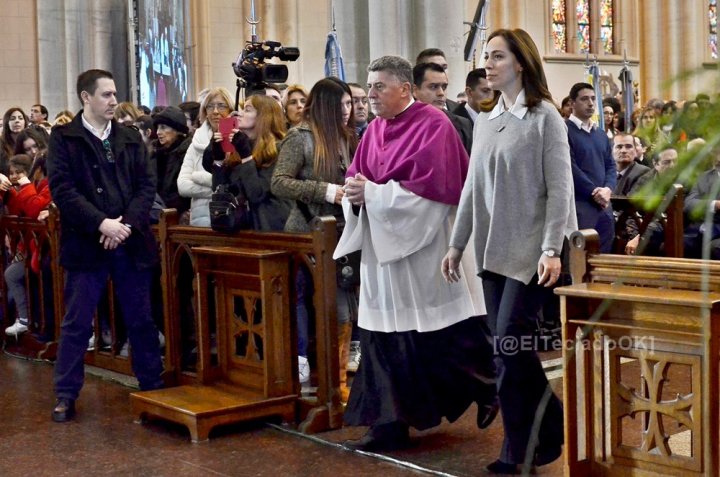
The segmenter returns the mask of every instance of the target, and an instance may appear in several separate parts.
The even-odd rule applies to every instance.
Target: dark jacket
[[[645,166],[638,164],[633,161],[631,164],[618,180],[616,185],[613,190],[613,194],[619,196],[625,196],[629,195],[631,191],[639,180],[642,177],[652,169]]]
[[[155,163],[157,178],[157,191],[167,208],[175,208],[179,215],[190,209],[190,203],[191,199],[188,197],[181,197],[178,191],[177,181],[187,149],[192,141],[192,137],[179,137],[174,143],[165,148],[158,143],[153,149],[153,155]]]
[[[461,117],[446,110],[443,110],[450,120],[458,133],[465,149],[469,156],[471,152],[473,136],[473,123],[471,120]]]
[[[99,226],[105,218],[115,218],[105,211],[121,208],[123,222],[131,226],[133,232],[123,245],[139,269],[155,265],[158,260],[158,246],[150,228],[149,216],[156,188],[155,171],[147,155],[145,146],[138,132],[131,128],[124,127],[113,120],[110,140],[117,180],[115,184],[106,184],[102,178],[100,168],[105,166],[105,157],[98,153],[89,132],[83,127],[80,111],[70,123],[54,128],[50,138],[47,166],[52,197],[59,209],[61,225],[60,252],[60,264],[67,269],[84,270],[97,270],[108,263],[111,251],[105,251],[100,243]],[[116,187],[115,195],[120,197],[122,204],[110,204],[108,200],[109,195],[105,188]]]
[[[283,231],[286,222],[291,209],[291,202],[277,197],[271,192],[271,180],[276,164],[266,168],[258,169],[254,160],[230,167],[214,165],[225,157],[219,143],[212,141],[203,155],[203,167],[213,174],[213,191],[221,184],[230,185],[230,191],[240,198],[246,200],[249,205],[254,230],[261,231]],[[240,137],[239,133],[233,140],[233,144],[239,152],[243,150],[236,139]],[[240,152],[240,155],[245,157],[249,156],[249,151]]]
[[[470,115],[465,107],[465,103],[460,103],[455,109],[451,111],[452,113],[456,115],[464,118],[470,121],[474,124],[474,123]]]

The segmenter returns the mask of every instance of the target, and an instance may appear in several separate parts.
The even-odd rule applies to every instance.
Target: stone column
[[[640,20],[639,25],[642,36],[640,40],[640,65],[639,69],[641,73],[639,86],[640,90],[640,105],[646,104],[649,99],[660,96],[660,85],[663,80],[663,59],[659,40],[661,31],[659,26],[662,19],[660,12],[660,6],[653,0],[640,0],[639,16]]]
[[[369,38],[369,57],[373,59],[386,55],[397,55],[407,58],[413,63],[416,53],[411,35],[415,27],[412,23],[412,2],[408,0],[368,0]]]
[[[368,0],[360,0],[350,1],[334,0],[336,28],[343,55],[346,77],[347,82],[355,82],[365,86],[367,77],[366,67],[373,58],[370,57],[369,14]]]
[[[448,71],[449,85],[447,93],[449,99],[454,100],[458,92],[464,89],[465,81],[465,64],[463,56],[466,37],[464,33],[469,30],[469,26],[463,25],[464,17],[464,8],[451,7],[448,3],[435,0],[416,0],[415,5],[413,25],[416,33],[413,43],[414,49],[407,58],[413,63],[417,54],[425,48],[439,48],[444,51],[448,64]]]

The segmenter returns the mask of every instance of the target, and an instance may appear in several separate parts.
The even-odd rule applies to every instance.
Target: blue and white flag
[[[328,77],[333,76],[345,82],[345,73],[342,55],[336,32],[334,29],[327,35],[327,40],[325,54],[325,76]]]

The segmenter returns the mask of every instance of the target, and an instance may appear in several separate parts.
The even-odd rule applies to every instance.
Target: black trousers
[[[505,435],[500,460],[507,463],[522,464],[529,453],[529,461],[537,452],[563,445],[563,422],[562,405],[550,388],[534,346],[533,335],[536,317],[543,302],[543,288],[537,284],[537,274],[527,286],[522,282],[485,270],[481,275],[489,325],[494,337],[494,348],[497,373],[497,385]]]
[[[94,271],[68,270],[66,274],[64,296],[66,311],[62,324],[54,376],[55,393],[58,398],[77,399],[84,382],[84,357],[92,330],[92,320],[102,294],[106,289],[108,275],[112,278],[115,291],[118,298],[131,347],[133,371],[138,379],[141,391],[160,388],[163,384],[161,377],[163,369],[158,337],[158,331],[153,321],[150,302],[151,269],[137,270],[131,258],[122,246],[111,252],[110,265]]]

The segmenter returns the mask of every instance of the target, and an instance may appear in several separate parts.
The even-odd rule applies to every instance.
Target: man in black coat
[[[490,87],[486,78],[486,72],[484,68],[477,68],[469,72],[466,78],[466,83],[465,92],[467,96],[467,102],[463,104],[459,104],[452,112],[457,115],[466,118],[474,123],[481,109],[484,102],[492,99],[494,95],[494,91]]]
[[[685,202],[684,210],[687,220],[684,231],[684,252],[686,258],[709,258],[713,260],[720,260],[720,193],[716,184],[720,179],[720,152],[716,147],[713,152],[715,156],[715,162],[714,167],[700,175],[687,196]],[[709,242],[709,251],[702,248],[706,235]]]
[[[613,190],[613,195],[620,196],[627,196],[634,187],[638,180],[652,169],[635,162],[636,152],[634,138],[631,134],[620,131],[615,134],[612,140],[612,154],[616,165],[617,173],[617,183]]]
[[[434,63],[419,63],[413,69],[413,78],[414,84],[412,90],[415,99],[425,103],[436,107],[445,113],[457,131],[469,156],[472,148],[473,124],[470,120],[459,116],[450,112],[446,109],[446,92],[448,85],[448,80],[444,69],[440,66]]]
[[[110,275],[118,299],[132,349],[132,366],[142,390],[162,388],[162,369],[157,330],[152,319],[150,305],[151,268],[158,262],[158,249],[150,228],[149,215],[155,193],[156,179],[143,142],[137,131],[119,124],[112,119],[117,102],[115,85],[111,73],[101,70],[88,70],[78,76],[77,94],[84,107],[69,124],[55,128],[51,136],[47,161],[49,180],[53,200],[59,208],[61,221],[60,262],[66,271],[64,298],[66,310],[63,320],[54,377],[54,384],[57,401],[52,413],[53,421],[60,422],[71,420],[75,414],[75,406],[84,378],[83,359],[92,330],[93,315]]]

